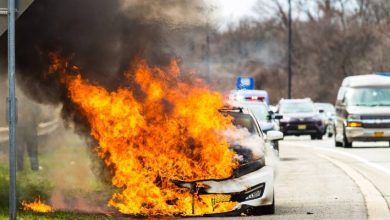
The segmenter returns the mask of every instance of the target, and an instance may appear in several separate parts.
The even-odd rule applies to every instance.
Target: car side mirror
[[[284,137],[283,133],[279,131],[275,131],[271,130],[273,131],[268,131],[266,134],[266,141],[271,142],[271,141],[275,141],[282,140]]]
[[[283,119],[283,115],[279,114],[277,114],[273,117],[277,120],[279,120]]]

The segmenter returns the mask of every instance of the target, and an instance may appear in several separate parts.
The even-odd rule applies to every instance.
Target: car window
[[[257,120],[262,121],[267,121],[267,117],[269,113],[266,105],[261,103],[246,103],[242,105],[249,109],[253,114],[256,118]]]
[[[372,87],[370,88],[351,88],[347,91],[346,96],[346,101],[348,105],[355,106],[390,106],[390,87]]]
[[[315,112],[315,108],[313,103],[309,102],[285,102],[280,105],[280,108],[279,112],[282,113],[306,113]]]
[[[335,108],[330,104],[316,104],[317,109],[326,111],[323,113],[328,113],[335,114]]]
[[[227,114],[233,117],[233,121],[232,122],[235,127],[240,128],[245,128],[252,134],[259,134],[259,132],[256,127],[256,124],[253,118],[248,114],[237,113],[233,112],[230,112]]]

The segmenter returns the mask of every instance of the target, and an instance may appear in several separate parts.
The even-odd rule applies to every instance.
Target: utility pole
[[[210,55],[210,30],[209,17],[207,23],[207,27],[206,44],[206,69],[207,79],[209,80],[211,79],[210,62],[210,58],[211,60]]]
[[[292,20],[292,13],[291,4],[291,0],[288,0],[289,7],[288,12],[288,98],[291,99],[292,97],[292,26],[291,28]]]
[[[9,175],[10,179],[9,198],[9,220],[16,220],[16,161],[16,119],[17,121],[16,113],[17,115],[16,108],[15,79],[15,13],[16,9],[15,4],[15,0],[8,0],[8,85],[9,89],[8,106],[8,113],[9,135]]]

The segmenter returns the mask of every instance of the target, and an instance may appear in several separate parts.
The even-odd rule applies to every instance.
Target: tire
[[[317,136],[315,135],[310,135],[311,139],[312,140],[316,140],[317,138]]]
[[[262,206],[258,207],[254,207],[252,210],[251,214],[254,215],[270,215],[275,213],[275,197],[273,194],[273,201],[271,205]]]
[[[318,140],[323,140],[323,135],[322,134],[318,134],[317,137]]]
[[[336,138],[337,136],[336,132],[336,128],[334,126],[334,135],[333,133],[334,137],[335,147],[342,147],[343,145],[343,143],[342,142],[338,142]]]
[[[278,151],[279,153],[279,141],[275,141],[273,144],[274,149]]]
[[[343,138],[343,147],[346,148],[352,148],[352,142],[348,142],[347,138],[346,137],[344,133]]]

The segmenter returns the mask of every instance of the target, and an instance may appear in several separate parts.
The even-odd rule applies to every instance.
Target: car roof
[[[229,112],[236,113],[240,113],[245,114],[252,115],[250,111],[246,108],[239,106],[234,106],[229,105],[225,106],[221,107],[223,108],[218,109],[219,112],[224,113],[231,113]]]
[[[246,95],[257,95],[261,94],[262,95],[267,94],[269,93],[265,90],[231,90],[231,93],[236,93]]]
[[[390,74],[382,73],[376,73],[378,74],[359,75],[346,77],[343,81],[342,84],[343,87],[373,87],[390,86]]]
[[[245,106],[242,106],[247,104],[254,105],[259,105],[267,107],[269,106],[264,102],[262,101],[254,101],[238,100],[239,101],[233,100],[229,100],[228,102],[230,106],[244,107],[245,109]]]
[[[280,103],[287,102],[291,103],[296,102],[311,102],[313,101],[309,98],[305,98],[301,99],[282,99],[281,98]]]
[[[323,103],[317,102],[313,104],[320,106],[326,106],[324,105],[329,106],[333,106],[333,104],[329,103]]]

